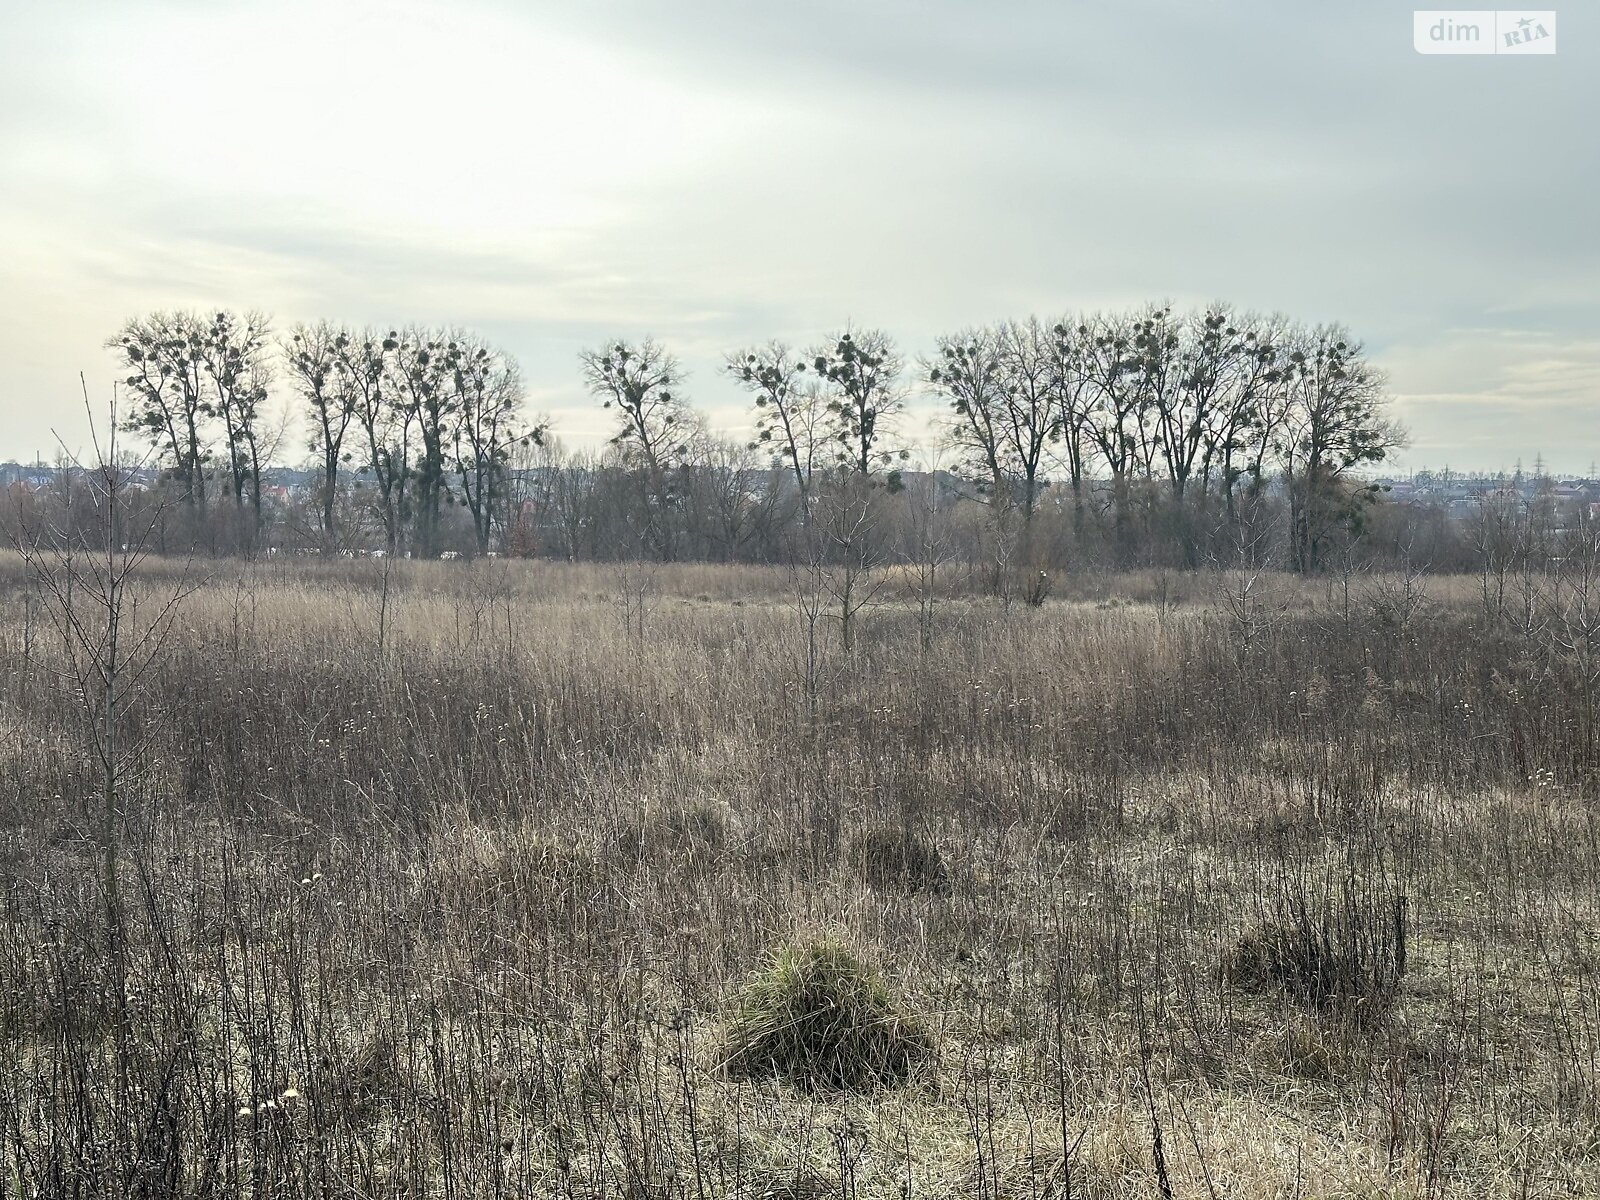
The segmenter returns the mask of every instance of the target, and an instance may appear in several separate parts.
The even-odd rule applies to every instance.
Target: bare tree
[[[458,340],[449,356],[457,402],[454,462],[464,501],[471,513],[478,551],[488,552],[496,520],[504,524],[505,504],[509,496],[508,464],[516,447],[542,443],[548,428],[547,421],[524,427],[519,417],[524,398],[520,370],[513,358],[471,339]]]
[[[1006,322],[992,329],[971,330],[939,341],[939,360],[926,366],[928,380],[937,392],[946,397],[956,415],[950,435],[969,475],[976,477],[996,511],[1020,509],[1022,527],[1030,528],[1042,486],[1046,450],[1060,430],[1054,340],[1035,317],[1022,322]]]
[[[791,551],[788,557],[788,578],[791,604],[799,619],[803,641],[799,664],[801,691],[804,696],[808,728],[815,733],[827,658],[819,631],[830,599],[824,583],[824,563],[821,542],[808,535],[801,540],[805,553]]]
[[[121,366],[129,373],[122,379],[134,401],[122,417],[126,429],[150,439],[158,448],[169,476],[177,483],[180,497],[191,510],[203,515],[206,507],[205,469],[210,447],[207,427],[214,410],[208,394],[205,364],[206,332],[197,316],[181,312],[160,312],[127,322],[106,344],[117,353]]]
[[[634,639],[636,650],[642,654],[646,639],[646,621],[650,608],[659,592],[658,575],[660,568],[658,564],[637,558],[625,558],[610,568],[617,585],[617,602],[622,611],[625,633]]]
[[[1231,313],[1224,305],[1217,310],[1228,319],[1211,355],[1203,350],[1197,357],[1194,368],[1203,386],[1215,373],[1217,394],[1199,416],[1206,427],[1201,469],[1207,487],[1215,474],[1224,502],[1227,523],[1232,524],[1237,516],[1237,484],[1248,475],[1253,496],[1261,494],[1263,463],[1284,413],[1284,345],[1290,331],[1284,318]]]
[[[853,654],[862,611],[876,603],[885,583],[880,569],[884,559],[879,507],[880,496],[862,475],[846,475],[833,480],[834,486],[820,499],[819,520],[814,527],[822,585],[832,599],[841,635],[841,647],[846,656]]]
[[[352,343],[357,339],[347,330],[325,320],[311,325],[297,325],[281,348],[290,378],[306,408],[311,431],[310,450],[320,457],[317,497],[323,546],[331,548],[338,540],[337,505],[340,465],[348,456],[344,450],[345,437],[354,418],[359,394],[350,367]]]
[[[1278,446],[1289,496],[1291,566],[1306,574],[1320,569],[1324,544],[1335,530],[1353,523],[1374,495],[1371,486],[1350,482],[1349,470],[1362,464],[1380,461],[1404,439],[1401,430],[1384,416],[1385,398],[1382,375],[1366,360],[1362,347],[1339,326],[1322,326],[1302,336],[1287,356],[1289,408]]]
[[[1182,370],[1180,325],[1169,304],[1148,304],[1130,320],[1131,334],[1126,367],[1135,402],[1132,412],[1140,470],[1147,479],[1155,476],[1157,458],[1164,454],[1161,413],[1165,407],[1177,407],[1169,398],[1179,392]]]
[[[386,553],[391,556],[397,551],[402,537],[410,463],[412,416],[408,408],[391,402],[394,384],[389,367],[390,356],[400,348],[399,333],[392,330],[385,336],[368,329],[336,348],[339,368],[350,394],[352,415],[362,435],[364,461],[361,473],[370,476],[375,494],[371,507],[383,526]]]
[[[1201,506],[1206,500],[1214,461],[1222,467],[1231,516],[1232,457],[1238,432],[1256,416],[1261,387],[1276,380],[1274,347],[1263,342],[1255,321],[1237,318],[1228,305],[1217,304],[1174,320],[1163,310],[1156,330],[1142,338],[1137,357],[1152,418],[1154,440],[1165,474],[1173,517],[1187,566],[1199,565],[1199,550],[1192,483],[1199,482]]]
[[[930,469],[907,489],[908,518],[901,530],[901,555],[912,568],[917,593],[919,641],[924,656],[932,651],[939,594],[939,574],[955,554],[950,533],[949,506],[941,484],[941,473],[936,459]]]
[[[1527,544],[1525,533],[1526,511],[1519,497],[1492,494],[1479,499],[1468,525],[1469,533],[1479,566],[1481,595],[1486,618],[1500,620],[1506,610],[1509,577],[1519,558],[1519,549]]]
[[[272,376],[268,353],[269,319],[255,311],[242,317],[221,310],[206,324],[201,345],[202,363],[211,383],[212,409],[222,423],[223,445],[227,455],[230,485],[236,510],[242,513],[248,493],[253,519],[251,537],[261,526],[261,470],[264,458],[260,408],[267,396]]]
[[[938,358],[924,364],[925,375],[932,388],[947,401],[955,416],[947,435],[958,456],[958,468],[986,493],[992,506],[1009,506],[1013,501],[1010,479],[1008,446],[1004,430],[1009,399],[994,335],[986,329],[973,329],[937,340]]]
[[[1005,403],[1003,429],[1007,452],[1018,483],[1024,524],[1031,525],[1043,484],[1042,473],[1049,446],[1062,435],[1063,413],[1054,337],[1035,316],[1022,321],[1005,321],[995,330],[995,348],[1004,384]]]
[[[827,485],[818,492],[815,518],[810,526],[794,533],[787,555],[790,599],[799,620],[803,642],[798,665],[809,730],[816,732],[823,687],[853,654],[860,616],[877,598],[884,585],[878,506],[882,494],[861,476],[840,473],[818,478]],[[831,619],[839,623],[842,660],[834,662],[821,637],[822,622]]]
[[[685,377],[676,358],[649,337],[634,345],[619,341],[606,348],[584,352],[581,356],[585,380],[592,395],[602,400],[604,409],[615,408],[620,426],[610,441],[655,474],[665,474],[675,463],[685,438],[686,405],[678,391]]]
[[[1144,361],[1155,378],[1150,394],[1154,405],[1157,441],[1173,500],[1181,505],[1196,474],[1202,474],[1217,411],[1226,405],[1235,379],[1235,363],[1244,350],[1246,334],[1237,329],[1226,306],[1219,305],[1182,317],[1159,344],[1150,348]]]
[[[449,488],[447,469],[453,419],[461,403],[452,385],[455,363],[461,352],[460,335],[413,327],[384,341],[393,381],[390,404],[399,410],[402,429],[416,431],[418,454],[411,464],[410,474],[415,486],[411,509],[414,526],[414,545],[419,556],[430,557],[437,552],[440,512]]]
[[[821,424],[825,406],[819,387],[806,377],[807,363],[795,356],[787,346],[777,341],[729,354],[725,370],[752,395],[757,412],[756,425],[757,435],[750,448],[769,451],[775,464],[783,466],[793,476],[799,493],[802,519],[808,522],[812,472],[821,437]]]
[[[122,906],[120,881],[130,792],[148,758],[147,745],[129,721],[148,671],[158,659],[187,588],[184,580],[163,594],[149,591],[139,573],[158,516],[154,509],[133,520],[129,502],[140,460],[124,461],[117,439],[118,415],[114,398],[102,437],[85,393],[94,455],[86,464],[67,456],[76,481],[57,520],[24,524],[13,542],[30,571],[33,587],[58,641],[61,680],[79,703],[88,750],[98,776],[98,833],[105,944],[115,1053],[113,1091],[119,1112],[133,1109],[137,1088],[128,978],[127,933]],[[110,1190],[117,1194],[152,1194],[154,1182],[133,1165],[134,1177],[113,1180]],[[89,509],[89,520],[79,520],[79,507]]]
[[[1075,367],[1091,390],[1084,423],[1089,440],[1110,472],[1118,548],[1125,555],[1130,534],[1131,482],[1143,463],[1141,417],[1145,401],[1140,345],[1147,331],[1143,317],[1097,316],[1082,320],[1070,348]]]
[[[1091,421],[1096,395],[1091,372],[1092,333],[1088,323],[1071,318],[1065,318],[1052,327],[1053,340],[1050,362],[1050,380],[1056,407],[1055,426],[1060,447],[1058,457],[1066,468],[1072,497],[1073,525],[1076,534],[1082,536],[1086,509],[1085,489],[1092,450]]]
[[[1596,717],[1600,712],[1600,521],[1579,510],[1566,534],[1562,566],[1554,588],[1553,640],[1556,653],[1570,664],[1581,684],[1581,694],[1588,696],[1588,709],[1583,715],[1591,740],[1594,736]]]
[[[1225,559],[1213,560],[1214,606],[1223,618],[1235,653],[1236,665],[1242,678],[1250,676],[1259,643],[1283,618],[1286,606],[1272,594],[1270,580],[1275,568],[1272,529],[1264,523],[1234,525],[1229,532],[1235,543]]]
[[[616,410],[619,426],[610,442],[621,450],[624,460],[644,473],[648,496],[645,535],[659,557],[671,557],[671,529],[666,515],[673,504],[672,475],[696,423],[678,391],[684,377],[676,358],[648,337],[636,345],[618,341],[604,348],[583,352],[581,359],[585,381],[590,393],[601,400],[604,408]]]
[[[863,477],[870,477],[874,471],[910,457],[908,450],[895,451],[883,445],[905,403],[898,382],[904,365],[891,337],[879,330],[844,331],[813,353],[812,367],[829,389],[830,432],[837,446],[836,459],[839,465]]]
[[[760,466],[749,445],[704,434],[694,439],[689,449],[690,461],[683,465],[681,486],[689,530],[698,534],[691,547],[701,556],[724,562],[735,560],[753,536],[758,523],[774,504],[771,472]]]
[[[561,552],[569,561],[584,557],[600,557],[598,539],[601,507],[599,493],[603,468],[601,462],[592,455],[553,452],[543,470],[543,482],[540,488],[541,501],[558,538]]]

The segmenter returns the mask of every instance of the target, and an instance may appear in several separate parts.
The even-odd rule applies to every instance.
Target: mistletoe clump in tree
[[[625,463],[641,473],[646,490],[645,538],[655,553],[664,558],[672,557],[672,535],[667,515],[677,499],[672,476],[683,461],[696,423],[679,390],[685,374],[675,357],[652,339],[646,338],[636,344],[620,341],[580,355],[586,385],[591,394],[602,401],[602,408],[616,411],[619,426],[609,442],[621,450]]]
[[[813,353],[811,366],[828,390],[826,408],[832,440],[836,443],[836,462],[859,477],[870,478],[877,471],[890,469],[894,463],[909,458],[909,451],[890,449],[884,444],[905,404],[899,384],[903,363],[892,339],[880,330],[845,331]],[[889,486],[898,486],[898,473],[890,471]]]
[[[748,448],[769,453],[774,466],[792,473],[800,496],[802,519],[809,520],[812,471],[823,438],[824,398],[815,378],[807,371],[807,363],[782,343],[774,341],[764,346],[728,354],[725,371],[754,398],[756,436]]]

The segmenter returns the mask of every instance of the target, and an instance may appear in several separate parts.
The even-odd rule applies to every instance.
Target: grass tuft
[[[777,1077],[808,1091],[868,1091],[904,1084],[925,1073],[933,1064],[936,1049],[929,1031],[894,1000],[881,976],[837,942],[824,940],[779,950],[765,970],[746,983],[727,1029],[724,1060],[730,1075],[747,1078]]]
[[[1320,1010],[1361,1008],[1381,1012],[1397,994],[1406,966],[1406,907],[1402,896],[1381,907],[1346,894],[1342,899],[1317,904],[1300,897],[1285,906],[1285,912],[1243,935],[1224,962],[1224,976],[1237,986],[1261,992],[1279,991]]]
[[[732,819],[727,805],[708,800],[697,800],[680,807],[671,807],[642,815],[618,831],[615,841],[617,851],[628,862],[676,863],[685,868],[707,868],[726,852],[732,840]]]
[[[854,851],[866,881],[880,891],[905,890],[947,894],[950,889],[949,873],[940,851],[932,841],[908,828],[897,826],[869,828],[856,839]]]

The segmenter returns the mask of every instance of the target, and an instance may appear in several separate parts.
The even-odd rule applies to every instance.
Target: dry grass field
[[[804,621],[781,568],[565,566],[514,562],[209,564],[193,571],[170,634],[124,699],[130,766],[108,825],[82,703],[60,679],[61,649],[13,558],[0,575],[0,1197],[963,1197],[967,1198],[1572,1196],[1600,1189],[1600,713],[1557,620],[1488,621],[1475,579],[1317,581],[1167,573],[1062,579],[1043,607],[1001,606],[952,571],[924,641],[911,579],[888,579],[846,658],[826,618],[809,688]],[[180,578],[178,566],[152,562],[140,575],[146,615]],[[108,936],[107,858],[116,858],[116,937]]]

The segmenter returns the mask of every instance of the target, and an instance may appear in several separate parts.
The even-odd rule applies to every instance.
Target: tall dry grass
[[[101,928],[95,788],[76,699],[58,686],[51,643],[14,562],[0,563],[0,1049],[0,1196],[1162,1196],[1572,1195],[1600,1187],[1590,1132],[1600,1114],[1600,836],[1596,698],[1555,640],[1485,620],[1469,580],[1429,580],[1427,602],[1398,621],[1378,579],[1350,592],[1278,576],[1240,581],[1161,573],[1062,580],[1045,606],[1001,608],[949,573],[926,652],[908,578],[886,589],[848,659],[829,643],[814,712],[804,693],[803,631],[782,569],[677,565],[652,569],[641,636],[618,567],[479,564],[224,564],[185,602],[175,634],[128,716],[142,765],[123,796],[127,995],[114,995]],[[829,1092],[727,1070],[727,1031],[774,954],[814,944],[846,946],[935,1048],[934,1068],[878,1092]],[[1351,945],[1392,957],[1395,909],[1404,909],[1404,972],[1390,958],[1327,1001],[1238,957],[1304,923],[1336,968]]]

